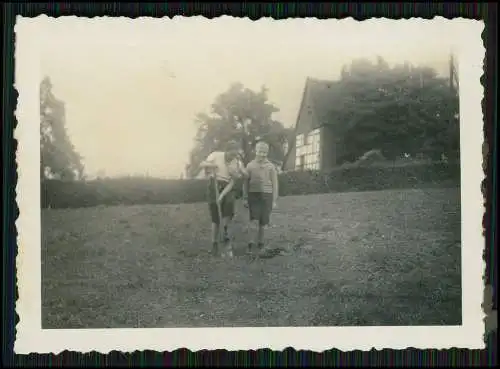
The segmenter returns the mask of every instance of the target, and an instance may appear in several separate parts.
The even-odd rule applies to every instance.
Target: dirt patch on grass
[[[391,325],[461,324],[460,253],[460,189],[433,189],[302,196],[282,198],[272,218],[273,223],[266,235],[271,246],[286,251],[270,259],[255,259],[245,254],[250,235],[247,229],[247,214],[240,204],[233,227],[235,259],[223,260],[210,256],[210,224],[206,205],[106,207],[71,210],[43,210],[42,215],[42,328],[72,328],[230,326]]]

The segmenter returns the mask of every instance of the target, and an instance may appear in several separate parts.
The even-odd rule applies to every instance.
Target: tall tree
[[[211,114],[198,114],[196,118],[197,130],[194,147],[191,152],[190,157],[189,171],[192,176],[196,173],[200,162],[211,152],[224,149],[226,144],[231,141],[237,141],[240,145],[243,163],[247,164],[253,157],[254,143],[259,139],[264,139],[270,143],[270,159],[282,162],[286,154],[284,150],[289,133],[282,123],[272,118],[273,113],[278,112],[278,108],[268,101],[267,89],[263,87],[257,92],[244,87],[241,83],[233,83],[227,91],[217,96],[211,107]]]
[[[436,71],[430,68],[413,66],[408,63],[391,68],[382,58],[378,58],[377,62],[373,63],[367,60],[355,60],[349,68],[344,66],[338,88],[340,92],[330,107],[330,120],[338,136],[342,137],[343,151],[339,156],[340,161],[354,161],[370,149],[380,149],[386,158],[395,158],[404,153],[414,154],[424,153],[433,158],[438,158],[444,153],[452,156],[457,154],[459,140],[458,109],[458,96],[450,90],[448,80],[437,76]]]
[[[65,120],[65,110],[64,103],[55,97],[52,90],[52,84],[49,78],[45,76],[40,85],[40,148],[41,152],[40,173],[41,180],[49,178],[56,178],[66,180],[75,180],[82,179],[84,170],[81,156],[77,153],[68,136],[66,131]]]

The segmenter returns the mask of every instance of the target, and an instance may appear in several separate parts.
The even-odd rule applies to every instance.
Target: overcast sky
[[[68,133],[78,152],[83,156],[87,174],[93,176],[102,171],[109,176],[147,174],[157,177],[179,177],[186,163],[196,129],[193,119],[197,112],[208,112],[215,97],[226,90],[232,82],[241,81],[245,86],[258,90],[263,83],[268,87],[270,100],[281,109],[274,117],[291,127],[295,121],[306,76],[323,79],[337,79],[342,65],[357,57],[383,56],[390,64],[408,60],[415,64],[428,64],[444,73],[454,37],[453,23],[442,21],[389,21],[288,20],[284,21],[264,20],[256,21],[226,17],[211,21],[200,17],[146,20],[110,19],[91,20],[72,17],[48,21],[42,30],[44,43],[41,59],[42,73],[52,79],[56,96],[65,102]]]

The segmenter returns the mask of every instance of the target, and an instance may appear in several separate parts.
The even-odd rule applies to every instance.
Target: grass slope
[[[248,238],[246,210],[239,204],[234,226],[236,257],[230,261],[210,257],[210,223],[206,205],[102,207],[71,210],[42,210],[42,328],[83,328],[225,326],[268,326],[433,325],[461,323],[460,228],[460,189],[433,189],[311,195],[282,198],[272,218],[273,226],[268,230],[267,239],[272,246],[285,248],[289,253],[269,259],[253,260],[244,254]]]

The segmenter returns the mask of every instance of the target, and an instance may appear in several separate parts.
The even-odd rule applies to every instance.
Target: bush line
[[[206,181],[193,179],[179,180],[129,177],[131,178],[103,179],[69,182],[57,180],[44,180],[41,184],[41,208],[75,208],[105,205],[177,204],[202,202],[206,200]],[[339,168],[326,172],[315,171],[287,172],[279,174],[280,190],[280,196],[301,195],[337,192],[346,192],[369,191],[393,189],[460,186],[460,164],[436,163],[398,166],[374,166]],[[241,182],[236,185],[237,196],[241,196]]]

